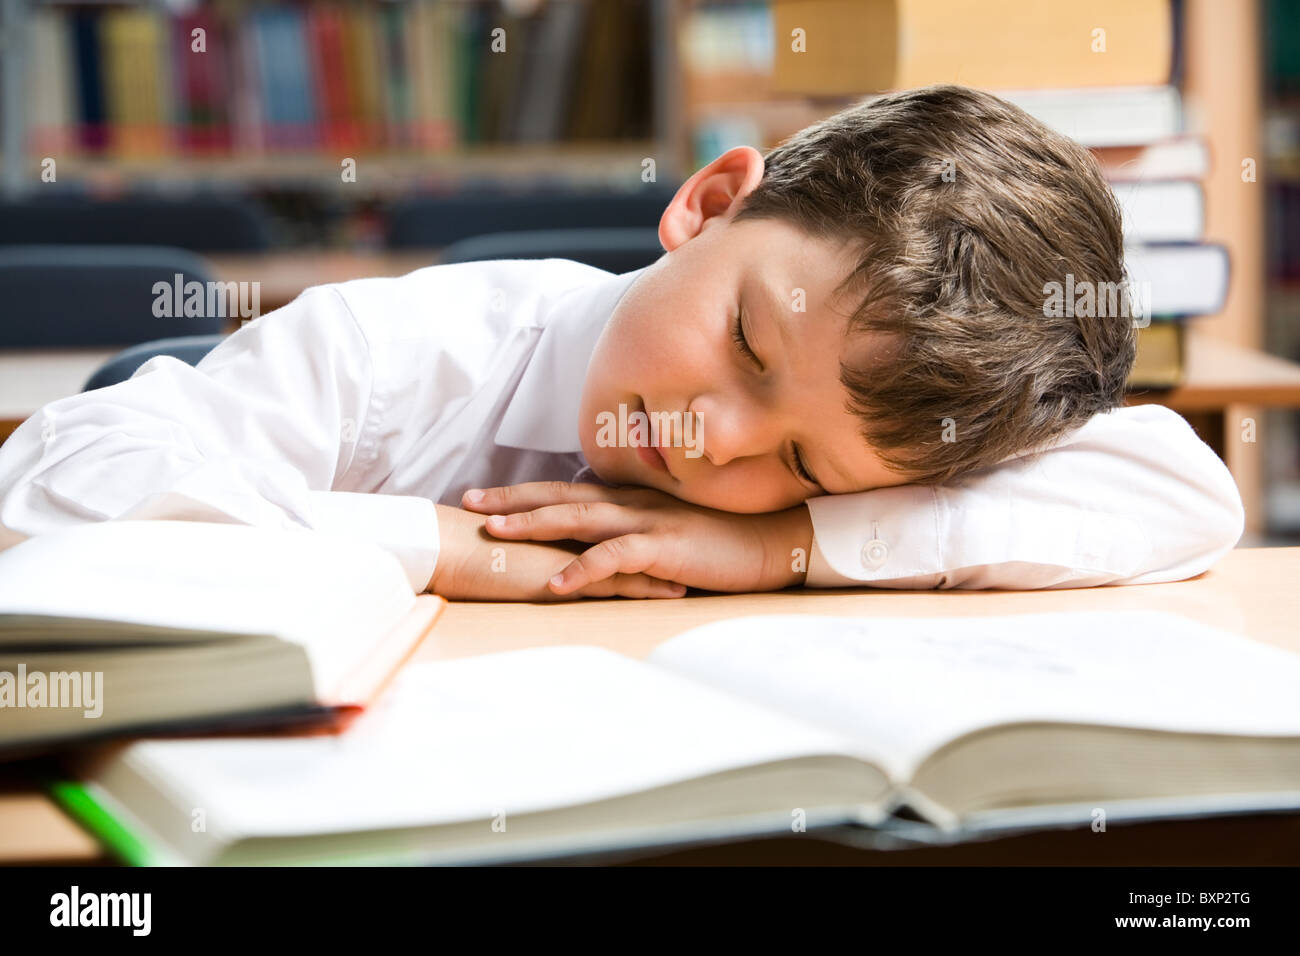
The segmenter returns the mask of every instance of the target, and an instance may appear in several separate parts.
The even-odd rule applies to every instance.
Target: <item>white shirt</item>
[[[440,550],[434,502],[458,506],[465,489],[547,479],[572,480],[585,467],[578,436],[579,397],[593,348],[617,301],[640,272],[617,275],[563,259],[462,263],[428,267],[400,278],[366,279],[310,288],[291,304],[245,324],[194,367],[170,357],[154,357],[120,384],[54,401],[22,424],[0,448],[0,548],[70,524],[89,520],[171,518],[302,528],[364,537],[399,558],[415,591],[427,587]],[[1177,413],[1150,404],[1099,415],[1034,461],[1015,459],[945,487],[905,486],[808,500],[815,536],[807,577],[812,586],[1035,588],[1179,580],[1202,572],[1236,544],[1243,529],[1242,500],[1226,467]]]

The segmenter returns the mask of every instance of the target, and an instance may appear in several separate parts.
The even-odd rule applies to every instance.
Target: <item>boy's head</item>
[[[621,299],[594,352],[584,387],[579,425],[585,456],[597,473],[611,482],[651,486],[697,504],[738,512],[777,511],[810,497],[915,482],[943,482],[1045,444],[1120,403],[1136,345],[1128,308],[1100,308],[1098,317],[1063,316],[1045,305],[1052,283],[1089,283],[1112,290],[1125,281],[1120,210],[1088,151],[990,94],[950,85],[902,92],[855,105],[798,133],[763,157],[749,146],[731,149],[686,180],[662,216],[658,233],[667,253],[640,275]],[[610,431],[622,404],[628,421],[638,410],[675,424],[658,437],[662,458],[620,440],[636,431]]]

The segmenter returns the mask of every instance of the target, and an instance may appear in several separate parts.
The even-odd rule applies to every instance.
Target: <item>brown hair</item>
[[[871,370],[842,366],[841,379],[850,393],[849,408],[863,419],[863,436],[887,465],[917,482],[944,482],[1050,442],[1120,402],[1135,355],[1135,334],[1126,295],[1119,315],[1081,318],[1046,306],[1049,283],[1125,283],[1120,210],[1093,156],[1077,143],[1049,129],[1017,107],[982,91],[956,86],[932,86],[869,99],[804,129],[767,153],[763,178],[736,213],[735,220],[780,218],[814,236],[852,242],[859,263],[838,289],[858,289],[864,296],[850,318],[849,329],[882,333],[897,347]]]

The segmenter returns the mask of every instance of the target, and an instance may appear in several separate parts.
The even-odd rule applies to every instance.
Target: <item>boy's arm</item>
[[[371,407],[373,372],[366,338],[336,290],[322,286],[305,292],[291,304],[255,320],[226,339],[195,368],[171,357],[155,357],[123,383],[54,401],[23,423],[0,448],[0,550],[36,534],[75,523],[112,519],[176,519],[304,528],[359,536],[387,548],[400,560],[415,591],[426,589],[438,560],[438,526],[434,502],[423,498],[333,491],[336,483],[359,488],[378,453],[378,438],[385,426]]]
[[[540,540],[574,539],[595,544],[565,571],[561,593],[618,571],[639,571],[692,586],[716,590],[767,590],[791,585],[1035,589],[1180,580],[1202,572],[1236,544],[1245,521],[1240,496],[1226,467],[1177,414],[1161,406],[1140,406],[1098,416],[1037,457],[1016,459],[944,487],[909,485],[809,500],[806,505],[767,515],[734,514],[700,508],[648,489],[536,483],[487,490],[476,499],[467,493],[465,508],[509,517],[484,528],[498,538]]]
[[[1161,406],[1147,404],[1099,415],[1038,457],[1007,461],[985,472],[943,487],[907,486],[809,500],[815,535],[807,583],[813,586],[870,585],[897,588],[996,588],[1019,589],[1150,583],[1185,579],[1205,571],[1236,544],[1243,530],[1244,513],[1240,495],[1226,466],[1178,414]]]

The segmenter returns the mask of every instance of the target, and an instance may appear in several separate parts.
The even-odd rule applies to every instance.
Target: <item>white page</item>
[[[675,637],[652,652],[649,661],[881,747],[889,756],[888,768],[897,781],[905,782],[925,756],[943,744],[980,727],[1026,721],[1058,721],[1194,732],[1300,736],[1300,656],[1168,614],[1139,611],[1047,614],[1000,617],[909,619],[796,616],[753,616],[706,625]]]
[[[335,534],[193,521],[117,520],[87,523],[30,538],[0,554],[0,613],[81,617],[158,626],[247,634],[270,634],[305,646],[319,687],[332,687],[355,664],[356,651],[395,625],[416,601],[404,571],[393,555],[374,544]]]
[[[132,745],[125,758],[164,784],[184,808],[204,807],[209,827],[227,835],[283,835],[422,825],[511,815],[589,802],[746,765],[792,757],[843,752],[853,744],[842,737],[597,647],[535,648],[447,662],[408,664],[377,703],[341,736],[329,737],[152,741]]]

